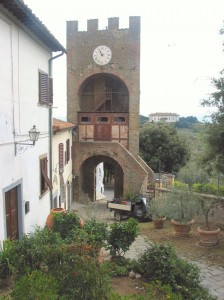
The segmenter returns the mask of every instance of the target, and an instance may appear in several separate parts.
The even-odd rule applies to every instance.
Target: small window
[[[125,117],[121,116],[119,117],[114,117],[114,123],[125,123]]]
[[[63,143],[60,143],[59,146],[59,172],[62,173],[64,172],[64,147]]]
[[[49,77],[50,76],[46,73],[41,71],[39,71],[39,102],[40,104],[51,105],[53,104],[53,78]]]
[[[97,120],[99,123],[107,123],[108,121],[108,117],[98,117]]]
[[[91,117],[86,116],[82,116],[84,117],[81,117],[81,122],[84,123],[91,123]]]
[[[41,176],[40,181],[41,179],[40,186],[40,192],[42,196],[48,189],[49,187],[52,191],[53,187],[52,184],[49,178],[48,177],[48,162],[47,157],[43,157],[45,158],[40,159],[40,172]]]

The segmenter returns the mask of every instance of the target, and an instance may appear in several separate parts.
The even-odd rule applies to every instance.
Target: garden
[[[154,228],[152,223],[140,223],[132,218],[122,222],[108,223],[94,219],[88,219],[81,223],[79,215],[74,211],[65,211],[53,214],[53,223],[51,228],[35,228],[34,232],[23,236],[19,241],[5,241],[4,246],[0,254],[0,300],[42,299],[51,300],[57,299],[64,300],[70,299],[97,300],[104,300],[153,299],[157,300],[161,299],[193,299],[199,299],[210,300],[215,299],[201,284],[201,274],[197,266],[180,257],[176,251],[175,243],[168,243],[173,240],[166,236],[170,231],[168,219],[162,231]],[[124,256],[139,234],[149,235],[155,243],[149,244],[146,250],[134,259],[128,259]],[[122,282],[128,285],[131,281],[130,276],[134,285],[138,277],[138,289],[127,288],[125,295],[121,290],[118,283]],[[108,259],[101,259],[101,248],[107,249],[109,255]],[[155,232],[165,232],[164,236]],[[161,240],[157,239],[159,235]]]

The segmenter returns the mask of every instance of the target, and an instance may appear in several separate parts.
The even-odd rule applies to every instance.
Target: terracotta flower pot
[[[172,219],[171,222],[172,225],[174,229],[175,233],[176,236],[183,237],[188,237],[191,229],[191,227],[194,222],[194,220],[188,221],[190,222],[182,223]]]
[[[164,223],[166,219],[166,217],[157,217],[153,218],[153,223],[155,228],[158,229],[162,229],[164,225]]]
[[[61,213],[65,212],[65,209],[63,208],[54,208],[52,209],[51,209],[50,213],[47,218],[46,223],[46,225],[48,229],[52,229],[53,225],[53,214],[57,213]]]
[[[218,241],[218,237],[220,230],[220,228],[216,227],[214,227],[210,230],[205,229],[207,228],[202,227],[198,227],[198,231],[200,240],[200,244],[204,246],[212,246],[217,245]]]

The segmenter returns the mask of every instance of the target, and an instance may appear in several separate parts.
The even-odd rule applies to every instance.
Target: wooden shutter
[[[47,158],[44,158],[40,160],[41,181],[41,194],[43,194],[47,189],[47,187],[45,179],[43,175],[43,173],[47,168]]]
[[[41,72],[39,72],[39,102],[43,104],[53,104],[53,78],[49,77],[47,73]]]
[[[42,173],[42,177],[43,176],[47,186],[52,190],[53,188],[52,184],[49,178],[48,177],[48,176],[45,170],[41,169]]]
[[[51,77],[47,78],[49,79],[48,82],[49,86],[48,84],[49,87],[48,92],[48,98],[49,104],[53,104],[53,78]]]
[[[59,171],[61,174],[64,170],[64,147],[63,143],[60,143],[59,146]]]
[[[71,140],[67,139],[66,144],[66,150],[67,156],[66,154],[67,159],[66,159],[68,164],[69,160],[70,160],[70,141]]]
[[[39,72],[39,102],[42,103],[47,103],[48,101],[48,75],[45,73]]]
[[[48,187],[52,190],[53,188],[52,184],[49,178],[48,177],[48,170],[47,161],[47,157],[46,157],[42,159],[41,159],[40,163],[41,167],[41,194],[42,194],[46,191]]]

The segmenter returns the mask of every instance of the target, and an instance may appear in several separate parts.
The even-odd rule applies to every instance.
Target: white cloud
[[[79,20],[79,30],[86,30],[87,19],[99,19],[99,27],[104,28],[107,24],[107,17],[120,17],[120,28],[128,28],[128,17],[141,15],[141,99],[140,112],[145,115],[155,111],[166,112],[174,112],[184,116],[191,115],[200,117],[208,111],[200,106],[200,100],[208,95],[210,88],[209,78],[216,76],[223,67],[222,37],[218,34],[223,24],[224,0],[118,0],[107,2],[100,0],[82,0],[78,1],[70,0],[59,1],[53,0],[25,0],[25,2],[62,44],[66,45],[66,20]],[[57,107],[54,114],[58,116],[66,115],[66,57],[58,59],[54,63],[55,98]]]

